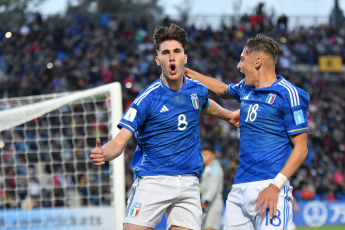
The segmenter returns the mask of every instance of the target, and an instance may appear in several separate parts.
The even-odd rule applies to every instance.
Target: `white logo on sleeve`
[[[137,110],[133,108],[130,108],[125,115],[124,118],[125,119],[129,121],[133,122],[136,116],[137,112]]]

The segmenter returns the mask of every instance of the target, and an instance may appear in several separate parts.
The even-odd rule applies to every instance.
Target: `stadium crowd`
[[[238,24],[230,26],[223,25],[219,30],[197,28],[192,25],[182,25],[189,34],[190,46],[188,52],[188,66],[206,75],[214,77],[226,83],[239,82],[243,77],[236,68],[245,41],[250,37],[260,32],[270,35],[280,42],[281,52],[278,62],[277,74],[281,75],[308,92],[311,98],[308,117],[310,132],[308,136],[308,156],[306,161],[293,177],[294,195],[299,200],[345,200],[345,90],[345,74],[314,71],[320,55],[338,55],[345,59],[345,49],[344,42],[345,28],[332,28],[325,25],[287,29],[287,19],[281,16],[277,22],[269,21],[264,17],[244,15]],[[159,69],[154,62],[155,55],[150,28],[144,19],[136,18],[129,27],[121,17],[105,15],[97,16],[76,15],[62,19],[44,20],[37,14],[33,14],[22,25],[1,25],[0,46],[0,98],[45,94],[86,89],[116,81],[121,82],[123,87],[123,104],[125,110],[141,90],[155,80],[160,74]],[[222,121],[203,116],[200,120],[200,126],[202,142],[214,146],[219,160],[224,170],[224,200],[230,190],[238,163],[239,147],[239,131]],[[4,187],[18,190],[23,199],[28,195],[35,197],[46,192],[34,177],[23,183],[14,181],[14,170],[26,174],[26,170],[9,168],[0,170],[0,178],[5,178],[0,181],[0,197],[4,195]],[[55,182],[57,186],[63,180],[73,185],[81,183],[80,196],[88,196],[85,189],[86,179],[82,174],[75,179],[66,177],[56,168]],[[127,188],[130,188],[132,182],[131,159],[135,146],[134,139],[126,149],[126,174]],[[210,95],[215,101],[232,110],[239,108],[239,103],[231,101],[224,101]],[[63,196],[63,192],[56,188],[55,197]],[[58,203],[45,203],[43,206],[62,205]],[[88,153],[78,155],[88,160]],[[168,25],[170,21],[167,17],[162,23]],[[91,180],[96,184],[103,181]],[[47,173],[52,173],[50,169],[46,169]],[[7,161],[2,156],[0,161]],[[26,183],[29,189],[25,190]]]

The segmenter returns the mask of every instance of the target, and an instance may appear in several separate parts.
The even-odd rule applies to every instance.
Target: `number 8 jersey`
[[[244,80],[237,84],[230,84],[227,89],[229,94],[241,103],[240,122],[240,159],[234,183],[240,183],[272,179],[281,171],[292,151],[293,145],[288,136],[310,131],[308,129],[307,112],[309,104],[309,95],[304,91],[291,83],[279,75],[277,81],[269,87],[263,88],[255,88],[246,86]]]
[[[137,147],[133,156],[132,163],[132,167],[135,179],[139,176],[168,175],[194,174],[199,177],[202,171],[203,161],[200,150],[199,116],[202,109],[206,109],[209,105],[207,88],[199,82],[184,77],[183,86],[178,90],[172,90],[165,85],[161,79],[156,81],[140,93],[125,113],[118,125],[119,128],[125,128],[132,132],[135,136],[137,141]]]

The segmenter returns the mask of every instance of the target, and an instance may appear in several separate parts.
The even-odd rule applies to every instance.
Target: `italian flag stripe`
[[[273,102],[274,97],[268,97],[266,101],[266,102],[272,104],[270,103],[274,103]]]
[[[133,216],[137,216],[139,211],[139,209],[132,209],[131,212],[131,214],[129,215]]]

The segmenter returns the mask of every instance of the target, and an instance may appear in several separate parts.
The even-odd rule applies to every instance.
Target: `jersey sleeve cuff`
[[[209,100],[207,99],[206,105],[203,106],[202,110],[204,110],[208,108],[210,104]]]
[[[309,128],[307,127],[303,127],[305,128],[301,128],[287,131],[287,132],[289,136],[298,134],[300,133],[309,132]]]
[[[230,88],[231,84],[230,83],[227,87],[227,92],[231,97],[232,95],[230,90],[231,86]]]
[[[233,98],[239,102],[241,102],[240,98],[238,98],[231,93],[231,90],[233,90],[231,86],[235,84],[231,83],[227,86],[227,93]]]
[[[132,127],[125,123],[121,122],[119,122],[117,126],[119,129],[124,128],[128,129],[135,137],[135,131]]]

